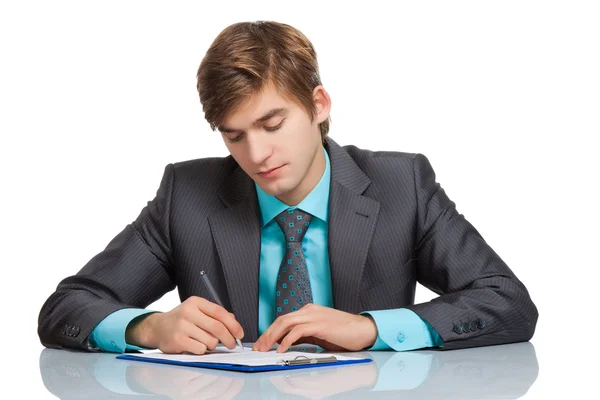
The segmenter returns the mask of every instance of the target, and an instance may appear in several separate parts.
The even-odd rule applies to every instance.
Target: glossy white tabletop
[[[331,398],[476,399],[515,399],[524,396],[536,381],[539,369],[534,344],[528,342],[508,345],[449,351],[375,352],[347,353],[373,358],[372,363],[289,371],[254,373],[243,373],[167,365],[116,359],[114,354],[88,353],[49,349],[43,349],[39,356],[39,373],[47,391],[60,399],[151,398],[169,399],[258,398],[306,398],[310,399]],[[308,351],[319,351],[309,347]]]

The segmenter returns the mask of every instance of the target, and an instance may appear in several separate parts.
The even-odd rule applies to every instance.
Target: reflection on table
[[[115,354],[78,352],[65,350],[44,349],[40,355],[40,373],[45,386],[53,394],[61,399],[149,398],[166,399],[299,398],[317,399],[326,398],[401,398],[438,399],[459,398],[463,399],[518,398],[524,395],[538,377],[538,366],[534,346],[528,342],[514,344],[448,351],[436,350],[423,350],[407,352],[363,352],[346,354],[373,358],[371,363],[288,371],[245,373],[168,365],[116,359]],[[310,346],[301,347],[312,352],[323,350]]]

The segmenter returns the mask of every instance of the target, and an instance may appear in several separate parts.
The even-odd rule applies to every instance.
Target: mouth
[[[280,170],[285,164],[284,165],[266,170],[260,171],[258,173],[259,176],[264,177],[270,177],[272,176]]]

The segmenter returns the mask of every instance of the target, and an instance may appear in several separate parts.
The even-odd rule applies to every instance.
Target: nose
[[[248,148],[248,156],[251,162],[257,165],[263,164],[266,159],[271,155],[272,149],[271,145],[267,136],[262,133],[256,133],[247,135]]]

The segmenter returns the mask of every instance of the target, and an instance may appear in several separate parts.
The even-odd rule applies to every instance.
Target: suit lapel
[[[227,207],[210,215],[209,220],[211,230],[223,269],[232,310],[238,320],[245,330],[245,340],[256,340],[258,333],[258,293],[259,289],[260,237],[259,210],[254,182],[238,166],[227,181],[218,195]]]
[[[380,206],[379,202],[362,195],[369,185],[371,181],[356,164],[346,151],[329,137],[325,146],[328,151],[331,163],[331,178],[328,228],[329,254],[334,308],[353,313],[361,312],[358,297],[360,284],[368,252],[378,218]]]

